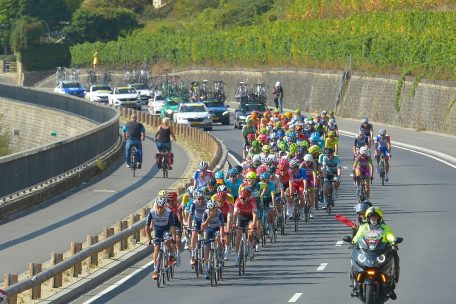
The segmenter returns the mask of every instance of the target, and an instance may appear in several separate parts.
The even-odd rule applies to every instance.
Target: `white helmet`
[[[313,158],[311,154],[306,154],[304,157],[304,161],[306,162],[310,162],[313,161]]]
[[[360,148],[360,154],[363,155],[368,155],[368,148],[364,146]]]
[[[252,162],[257,163],[261,162],[261,158],[260,155],[256,155],[258,154],[254,155],[253,154],[252,161]]]
[[[275,85],[277,87],[279,87],[281,85],[279,81],[277,81]]]

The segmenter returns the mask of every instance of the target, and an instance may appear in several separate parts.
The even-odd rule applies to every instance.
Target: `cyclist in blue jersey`
[[[225,181],[225,185],[229,190],[229,192],[233,197],[235,201],[238,197],[239,189],[240,185],[244,182],[242,180],[238,178],[239,173],[237,169],[235,168],[230,168],[228,172],[228,177]]]
[[[341,167],[341,162],[338,156],[335,156],[332,148],[326,148],[327,155],[323,158],[322,163],[322,168],[321,168],[324,179],[324,189],[323,187],[324,195],[324,204],[323,209],[326,209],[327,205],[327,201],[326,201],[328,193],[328,187],[331,181],[334,181],[335,196],[337,197],[338,189],[340,185]]]
[[[142,145],[141,141],[145,141],[145,129],[142,123],[137,122],[137,117],[136,113],[131,115],[131,120],[124,125],[122,129],[123,137],[126,141],[126,159],[128,169],[132,164],[130,164],[131,150],[133,145],[137,147],[138,153],[137,152],[138,169],[142,168],[141,167],[142,161]]]
[[[197,242],[198,233],[201,233],[201,226],[203,218],[203,215],[206,209],[206,202],[204,193],[200,190],[196,190],[194,194],[194,198],[190,208],[189,219],[188,217],[188,222],[191,226],[192,231],[191,242],[190,249],[191,247],[191,265],[195,265],[196,262],[195,259],[196,242]]]
[[[205,234],[204,237],[205,250],[204,251],[204,262],[206,273],[206,278],[209,279],[210,278],[208,270],[208,261],[211,239],[215,239],[219,250],[219,252],[223,252],[223,245],[220,236],[223,235],[224,219],[223,213],[217,206],[216,202],[209,200],[206,205],[206,209],[203,215],[201,227]]]
[[[172,210],[166,207],[167,199],[164,197],[158,197],[155,201],[154,207],[151,210],[148,215],[145,228],[147,239],[148,237],[148,244],[151,245],[153,238],[154,250],[153,256],[154,264],[154,270],[152,277],[155,281],[159,278],[157,266],[158,266],[157,259],[160,248],[161,241],[165,241],[165,244],[170,251],[172,246],[172,240],[175,239],[174,230],[175,229],[171,229],[175,224]],[[170,256],[169,264],[174,264],[174,258]],[[173,233],[172,237],[167,238],[167,234],[171,231]]]
[[[375,146],[375,156],[377,164],[377,171],[379,164],[381,155],[384,156],[385,162],[385,180],[388,181],[389,179],[388,175],[389,171],[389,162],[391,158],[391,140],[385,129],[380,129],[378,135],[374,138]]]
[[[199,190],[206,186],[213,176],[212,171],[208,170],[208,163],[205,161],[201,161],[198,166],[198,170],[196,170],[193,176],[193,185],[196,190]]]

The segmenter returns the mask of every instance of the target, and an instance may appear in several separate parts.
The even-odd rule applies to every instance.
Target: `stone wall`
[[[62,112],[28,104],[0,98],[0,111],[1,115],[0,122],[3,126],[7,126],[12,134],[17,134],[12,136],[12,142],[11,146],[14,152],[18,152],[54,142],[55,141],[81,134],[94,128],[96,123],[80,117]],[[50,136],[55,131],[57,136]]]

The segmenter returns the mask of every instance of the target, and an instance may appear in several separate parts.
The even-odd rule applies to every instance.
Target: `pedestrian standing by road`
[[[98,64],[99,66],[99,54],[98,49],[96,49],[93,55],[93,68],[96,72],[97,69]]]
[[[142,161],[142,145],[141,141],[145,140],[145,129],[142,123],[137,122],[137,115],[132,113],[131,117],[131,121],[127,122],[122,129],[123,137],[126,141],[126,155],[127,167],[131,167],[130,160],[131,149],[134,144],[137,148],[138,152],[137,158],[138,163],[138,169],[142,168],[141,167]]]
[[[159,126],[155,135],[155,139],[157,147],[158,153],[156,154],[163,152],[170,152],[169,154],[168,163],[170,166],[173,164],[173,154],[171,153],[171,138],[175,141],[176,141],[176,137],[174,133],[174,131],[170,124],[170,119],[166,117],[162,119],[162,124]],[[160,169],[161,165],[162,164],[158,164]],[[158,156],[157,159],[161,159]]]
[[[283,112],[283,89],[279,81],[277,81],[273,89],[272,93],[276,109],[281,113]]]

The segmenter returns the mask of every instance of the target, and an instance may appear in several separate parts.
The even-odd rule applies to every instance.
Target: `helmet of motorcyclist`
[[[372,206],[374,207],[369,207],[366,211],[366,216],[368,219],[370,224],[372,225],[376,225],[381,223],[383,216],[383,214],[380,208],[376,207]],[[376,215],[378,216],[377,220],[375,220],[371,217],[375,216]]]

